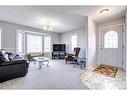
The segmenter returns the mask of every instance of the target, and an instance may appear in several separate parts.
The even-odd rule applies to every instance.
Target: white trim
[[[120,23],[122,24],[117,24],[104,26],[99,26],[98,25],[99,29],[110,28],[108,27],[120,26],[120,25],[124,26],[126,24],[124,23]]]

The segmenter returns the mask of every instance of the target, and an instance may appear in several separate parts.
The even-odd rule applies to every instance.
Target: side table
[[[86,67],[86,58],[75,57],[74,60],[77,60],[79,67],[80,65],[81,70],[85,69]],[[74,66],[75,68],[77,64],[75,64]]]
[[[78,63],[80,66],[81,70],[85,69],[86,67],[86,58],[80,58],[78,59]]]

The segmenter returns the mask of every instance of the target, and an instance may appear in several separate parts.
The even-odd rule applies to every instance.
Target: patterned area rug
[[[100,65],[92,71],[100,74],[106,75],[110,77],[115,77],[115,76],[117,72],[117,68],[107,65],[101,65],[103,64]]]
[[[89,88],[89,89],[94,90],[99,90],[114,89],[126,89],[126,80],[125,82],[126,77],[125,77],[126,75],[124,70],[120,69],[118,69],[116,75],[114,79],[114,77],[110,77],[106,75],[104,75],[97,73],[96,73],[92,71],[96,69],[95,68],[99,67],[97,66],[93,67],[92,69],[85,71],[83,71],[85,72],[81,74],[80,78],[83,84]]]

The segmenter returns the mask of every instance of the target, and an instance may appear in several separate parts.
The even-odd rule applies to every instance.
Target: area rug
[[[117,72],[117,68],[112,66],[106,65],[101,65],[103,64],[100,65],[92,71],[100,74],[106,75],[110,77],[113,77],[114,78]]]
[[[93,72],[94,69],[98,67],[98,66],[95,67],[89,70],[83,72],[80,77],[82,83],[86,86],[91,90],[101,90],[114,89],[112,90],[117,89],[123,89],[121,90],[126,89],[126,81],[125,81],[126,79],[125,74],[126,76],[125,71],[121,70],[123,69],[118,69],[116,75],[116,77],[115,78],[107,76],[108,75],[104,75],[97,73]]]

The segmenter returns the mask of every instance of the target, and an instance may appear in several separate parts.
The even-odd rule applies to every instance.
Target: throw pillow
[[[5,54],[7,52],[3,49],[0,50],[1,54]]]
[[[9,55],[5,53],[7,52],[3,49],[1,49],[0,52],[0,62],[2,62],[9,61],[8,56]]]
[[[10,53],[8,53],[8,57],[10,61],[14,61],[16,58],[16,56],[14,54]]]
[[[7,62],[8,60],[9,62],[8,54],[7,53],[3,54],[3,55]]]

